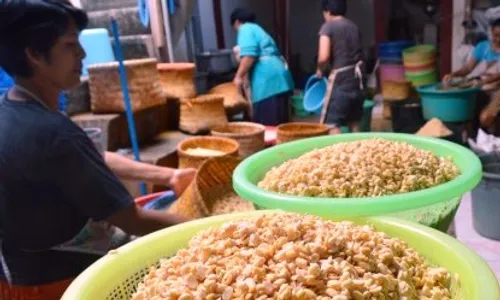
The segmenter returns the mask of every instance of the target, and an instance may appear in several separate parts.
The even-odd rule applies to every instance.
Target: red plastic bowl
[[[152,201],[158,198],[163,195],[166,191],[162,192],[147,195],[139,197],[135,199],[135,203],[141,207],[143,207]]]

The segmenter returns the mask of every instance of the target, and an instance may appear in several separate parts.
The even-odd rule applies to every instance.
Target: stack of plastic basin
[[[406,80],[405,71],[403,63],[403,51],[406,49],[415,45],[415,43],[411,41],[395,41],[391,42],[378,43],[379,72],[383,99],[387,101],[400,100],[404,100],[408,98],[411,92],[410,85]]]
[[[82,31],[80,35],[79,40],[82,46],[86,53],[86,57],[84,58],[83,63],[82,76],[88,76],[87,67],[92,64],[105,63],[115,61],[115,58],[110,39],[107,29],[103,28],[96,28],[94,29],[87,29]]]
[[[421,45],[413,47],[404,50],[403,55],[406,76],[407,80],[411,82],[413,86],[418,87],[435,83],[438,81],[436,62],[436,48],[431,45]]]
[[[14,82],[12,78],[1,68],[0,69],[0,95],[6,92],[8,88],[9,88],[14,85]]]
[[[313,74],[308,80],[304,89],[304,96],[303,105],[306,112],[317,114],[321,114],[327,90],[328,82],[325,78],[318,78]]]

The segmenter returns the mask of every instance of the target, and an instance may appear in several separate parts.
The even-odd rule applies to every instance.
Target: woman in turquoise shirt
[[[264,125],[275,126],[289,121],[289,99],[294,87],[292,77],[285,62],[280,53],[273,38],[261,27],[255,23],[256,17],[254,13],[249,10],[243,8],[239,8],[234,10],[231,16],[231,23],[237,32],[237,44],[239,49],[240,63],[234,82],[238,87],[243,87],[247,76],[250,83],[251,96],[251,100],[253,104],[253,121]]]

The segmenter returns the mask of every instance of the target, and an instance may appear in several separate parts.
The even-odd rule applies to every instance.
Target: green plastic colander
[[[61,300],[123,300],[130,299],[136,288],[148,272],[151,266],[157,264],[161,258],[166,258],[174,255],[179,249],[187,247],[188,241],[201,230],[219,226],[227,221],[245,219],[259,216],[269,211],[258,211],[250,213],[227,215],[200,220],[169,228],[141,238],[107,255],[98,261],[81,274],[71,285],[63,296]],[[352,219],[359,224],[372,224],[377,230],[405,241],[422,255],[427,258],[429,263],[444,267],[453,274],[457,274],[459,279],[452,282],[453,300],[500,300],[500,291],[497,280],[488,265],[478,256],[458,241],[433,229],[424,226],[398,219],[381,217],[361,219]]]
[[[260,152],[243,161],[234,172],[233,179],[234,187],[238,194],[245,199],[253,202],[259,207],[266,209],[281,209],[287,211],[312,214],[327,217],[387,216],[392,215],[440,229],[449,225],[459,205],[462,195],[473,189],[481,181],[482,167],[480,161],[474,153],[463,147],[447,141],[413,135],[389,133],[357,133],[313,138],[280,145]],[[256,185],[271,168],[313,150],[339,143],[374,138],[381,138],[394,141],[406,142],[416,147],[430,151],[437,155],[451,158],[461,171],[461,175],[454,180],[435,187],[415,192],[374,198],[319,198],[290,196],[264,190]]]

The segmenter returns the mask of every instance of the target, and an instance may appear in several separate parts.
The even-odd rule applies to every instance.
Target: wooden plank
[[[223,49],[225,48],[224,27],[223,22],[222,11],[221,0],[213,0],[213,10],[216,29],[216,33],[217,43],[218,49]]]
[[[453,25],[453,18],[443,18],[439,27],[440,33],[439,39],[440,39],[439,47],[440,55],[440,71],[441,75],[448,74],[451,72],[452,60],[452,47]],[[439,8],[441,16],[453,16],[453,0],[441,0]]]

